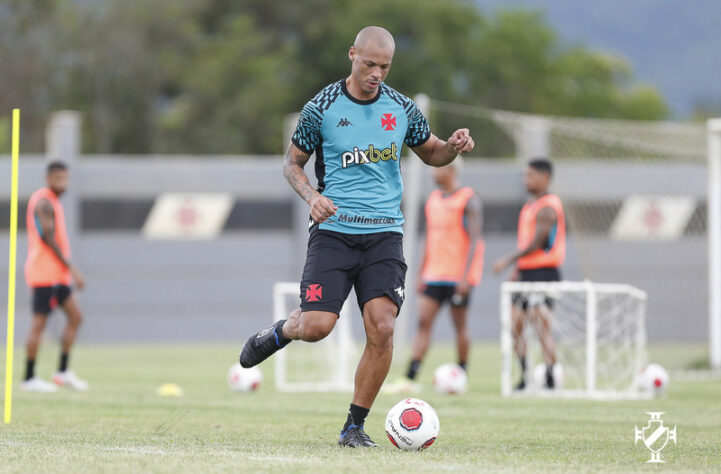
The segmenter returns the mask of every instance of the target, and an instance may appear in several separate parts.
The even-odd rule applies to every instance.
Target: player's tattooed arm
[[[460,129],[455,131],[447,141],[443,141],[433,134],[430,137],[426,142],[417,147],[413,148],[414,152],[428,165],[436,167],[442,167],[452,162],[458,154],[462,154],[472,151],[474,147],[474,142],[468,129]]]
[[[463,279],[457,287],[456,293],[464,297],[467,296],[470,287],[468,283],[468,274],[475,256],[482,233],[482,206],[480,198],[474,194],[467,203],[464,211],[464,215],[466,222],[466,227],[469,238],[470,248],[467,260]]]
[[[36,208],[35,212],[40,229],[38,229],[41,233],[43,242],[51,249],[57,258],[66,268],[70,268],[70,263],[65,257],[59,247],[55,239],[55,216],[52,204],[46,199],[41,199]]]
[[[294,190],[307,202],[309,201],[315,191],[311,185],[307,176],[303,169],[311,156],[305,153],[292,143],[289,146],[284,160],[283,173],[286,179]]]
[[[84,278],[81,274],[63,254],[55,239],[55,216],[52,204],[46,199],[41,199],[36,207],[35,214],[40,228],[38,229],[42,234],[42,240],[53,252],[62,265],[69,269],[76,285],[79,289],[83,289],[85,285]]]
[[[493,269],[495,273],[499,273],[519,259],[535,251],[544,247],[548,242],[551,230],[557,219],[555,211],[549,207],[545,207],[538,211],[536,226],[536,231],[533,239],[527,247],[507,256],[497,260],[494,264]]]
[[[312,187],[306,174],[304,168],[310,158],[309,154],[304,152],[291,142],[289,146],[284,160],[283,173],[292,188],[309,204],[311,212],[311,216],[314,221],[318,223],[324,222],[329,217],[335,214],[337,208],[332,201],[321,194]]]

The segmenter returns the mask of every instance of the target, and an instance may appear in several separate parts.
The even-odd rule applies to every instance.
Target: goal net
[[[318,342],[309,343],[296,340],[274,355],[274,372],[276,389],[285,392],[308,392],[353,391],[353,374],[352,363],[355,359],[355,351],[351,328],[351,316],[347,300],[341,311],[339,320],[330,335]],[[291,311],[299,306],[300,282],[279,282],[274,285],[273,291],[274,321],[286,319]]]
[[[502,395],[507,396],[515,394],[603,399],[634,399],[649,396],[638,390],[638,378],[646,360],[645,307],[647,294],[631,286],[619,284],[600,284],[587,281],[538,283],[508,282],[502,284],[501,297]],[[537,329],[542,319],[549,320],[556,360],[554,372],[556,386],[554,390],[545,389],[546,368]],[[522,336],[526,343],[526,389],[520,392],[513,392],[513,384],[521,379],[522,373],[514,347],[514,310],[524,321]]]

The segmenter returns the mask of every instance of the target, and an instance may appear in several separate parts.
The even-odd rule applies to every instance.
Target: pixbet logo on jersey
[[[342,168],[345,168],[351,165],[356,165],[374,163],[381,161],[387,161],[391,159],[397,162],[398,158],[398,146],[393,142],[389,148],[381,149],[377,149],[370,143],[367,150],[362,150],[355,146],[352,151],[345,152],[341,155],[342,159]]]

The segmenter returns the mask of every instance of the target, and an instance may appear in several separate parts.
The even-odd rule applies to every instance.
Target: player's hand
[[[316,193],[308,202],[311,209],[311,218],[317,223],[321,223],[328,219],[330,216],[334,215],[338,207],[334,205],[333,201],[319,193]]]
[[[85,287],[85,281],[83,276],[75,267],[71,267],[70,270],[73,281],[75,285],[79,290],[83,290]]]
[[[495,274],[498,274],[502,272],[511,264],[511,260],[507,257],[503,257],[495,261],[493,265],[493,270]]]
[[[454,295],[458,295],[462,298],[466,298],[468,295],[470,290],[470,286],[468,282],[464,279],[457,283],[455,289]]]
[[[473,150],[474,146],[474,142],[470,135],[469,129],[457,129],[446,142],[453,148],[455,152],[460,154],[467,153]]]

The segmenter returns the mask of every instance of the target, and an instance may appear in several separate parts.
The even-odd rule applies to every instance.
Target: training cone
[[[176,384],[172,383],[164,383],[157,388],[156,392],[158,396],[165,397],[182,397],[184,392],[182,388]]]

